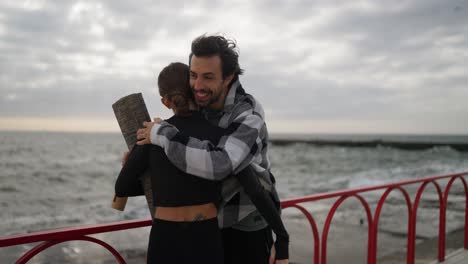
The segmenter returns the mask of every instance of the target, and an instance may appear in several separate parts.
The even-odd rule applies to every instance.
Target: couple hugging
[[[239,65],[235,42],[222,36],[210,36],[202,35],[192,42],[189,66],[182,63],[172,63],[163,69],[158,76],[158,86],[162,103],[174,112],[173,116],[165,121],[155,117],[154,122],[145,122],[144,127],[137,132],[138,142],[128,155],[115,185],[117,197],[132,196],[131,186],[146,169],[150,171],[155,211],[148,244],[147,263],[264,264],[274,261],[278,264],[288,263],[288,252],[289,236],[280,218],[280,205],[268,156],[268,135],[262,106],[243,89],[238,77],[244,72]],[[276,240],[273,244],[272,229],[276,236]]]

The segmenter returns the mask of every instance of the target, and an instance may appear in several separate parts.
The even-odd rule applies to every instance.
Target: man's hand
[[[270,255],[269,264],[274,264],[275,260],[276,252],[274,244],[273,244],[270,253],[271,251]]]
[[[151,130],[154,125],[154,124],[159,123],[163,120],[159,118],[155,118],[154,117],[153,122],[143,122],[143,124],[144,128],[138,129],[137,132],[137,143],[135,144],[140,145],[151,144],[150,138],[150,134]]]
[[[128,159],[129,153],[131,152],[124,152],[121,162],[122,163],[122,167],[123,167]]]
[[[274,245],[273,245],[271,249],[270,259],[269,260],[269,264],[289,264],[289,260],[288,259],[276,260],[275,259],[276,255],[276,251]]]

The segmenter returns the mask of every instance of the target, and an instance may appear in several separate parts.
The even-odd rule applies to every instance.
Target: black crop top
[[[147,168],[150,171],[153,195],[153,205],[167,207],[194,205],[212,202],[218,203],[220,200],[221,186],[221,182],[208,180],[192,175],[186,173],[180,170],[171,163],[161,147],[153,145],[135,145],[130,153],[127,161],[120,173],[116,183],[116,196],[127,196],[128,194],[125,181],[129,181],[136,176],[141,175]],[[208,140],[216,145],[224,132],[222,128],[212,125],[196,111],[192,115],[184,117],[180,116],[174,116],[166,121],[173,125],[188,136],[197,138],[203,140]],[[133,195],[138,195],[138,192]]]

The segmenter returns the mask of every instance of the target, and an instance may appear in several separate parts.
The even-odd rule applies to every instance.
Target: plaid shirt
[[[228,227],[238,222],[256,210],[254,206],[240,185],[236,178],[230,175],[238,173],[249,165],[253,166],[263,186],[277,195],[270,177],[270,162],[267,155],[268,147],[268,134],[264,118],[264,112],[262,106],[250,95],[246,93],[238,80],[231,85],[225,101],[224,110],[215,112],[205,109],[201,111],[210,122],[225,129],[225,133],[217,146],[208,141],[202,141],[192,137],[185,136],[182,131],[178,131],[175,127],[164,121],[154,125],[151,131],[151,143],[163,147],[170,161],[177,167],[187,173],[206,179],[223,181],[222,192],[223,202],[219,210],[218,219],[221,227]]]

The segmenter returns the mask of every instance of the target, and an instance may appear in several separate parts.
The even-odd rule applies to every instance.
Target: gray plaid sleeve
[[[221,180],[235,171],[239,171],[247,166],[259,152],[261,148],[259,136],[264,124],[264,119],[250,108],[237,115],[226,129],[225,135],[221,139],[218,145],[214,145],[208,141],[203,141],[192,137],[188,137],[179,132],[176,128],[166,122],[162,122],[157,126],[153,127],[151,139],[152,143],[156,144],[162,147],[171,162],[180,169],[188,173],[210,180]]]

